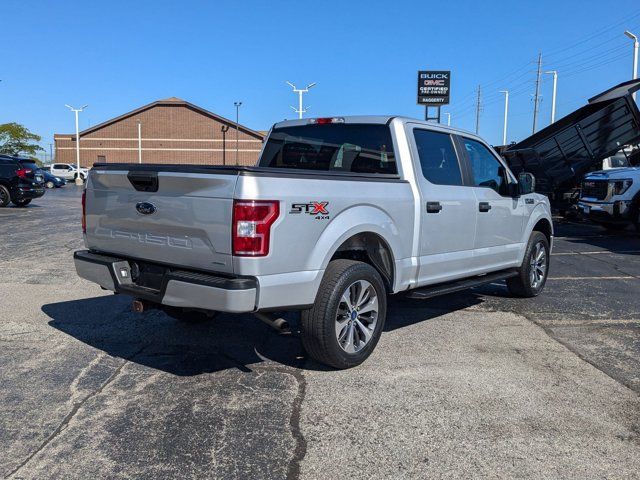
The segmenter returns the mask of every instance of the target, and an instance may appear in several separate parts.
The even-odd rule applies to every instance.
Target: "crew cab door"
[[[476,199],[472,188],[465,186],[464,176],[452,136],[449,132],[431,129],[419,124],[407,124],[407,135],[412,153],[416,181],[420,192],[421,211],[420,216],[419,264],[417,284],[423,285],[445,281],[467,276],[473,254],[476,219]]]
[[[521,248],[526,209],[523,198],[519,196],[511,196],[511,186],[517,182],[509,170],[487,145],[475,139],[459,135],[458,142],[465,157],[473,191],[476,199],[476,232],[474,246],[474,267],[489,271],[516,266]]]

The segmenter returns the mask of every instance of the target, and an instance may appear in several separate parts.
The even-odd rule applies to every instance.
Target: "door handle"
[[[489,212],[491,208],[491,204],[490,206],[489,202],[479,202],[479,211],[482,212]]]
[[[442,209],[442,205],[438,202],[427,202],[426,209],[427,213],[437,213],[441,211]]]

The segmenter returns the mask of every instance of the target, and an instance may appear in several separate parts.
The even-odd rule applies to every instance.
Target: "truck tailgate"
[[[231,170],[207,173],[164,171],[160,165],[155,169],[133,166],[120,169],[95,167],[90,173],[86,191],[86,237],[87,247],[93,250],[161,263],[210,271],[232,273],[231,234],[233,196],[238,173]]]

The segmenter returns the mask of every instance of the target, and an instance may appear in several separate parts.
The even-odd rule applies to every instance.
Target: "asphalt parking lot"
[[[638,478],[640,459],[640,236],[631,230],[611,236],[599,227],[577,223],[558,223],[549,281],[542,297],[527,300],[509,298],[503,285],[493,285],[424,302],[393,296],[385,332],[374,354],[361,368],[333,372],[304,358],[296,333],[281,336],[250,316],[219,316],[210,322],[187,326],[158,312],[132,314],[128,298],[109,294],[75,276],[71,252],[81,248],[79,188],[71,185],[48,193],[27,209],[0,209],[0,476],[7,478],[456,478],[464,477],[595,478]]]

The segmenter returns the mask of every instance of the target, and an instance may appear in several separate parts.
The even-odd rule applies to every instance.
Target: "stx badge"
[[[327,208],[329,202],[325,201],[313,201],[308,203],[293,203],[291,207],[290,214],[298,214],[305,213],[309,215],[315,216],[316,219],[329,219],[329,212]]]

